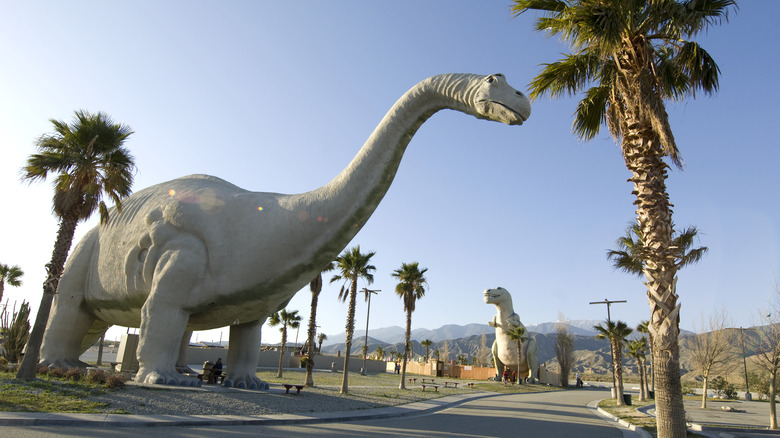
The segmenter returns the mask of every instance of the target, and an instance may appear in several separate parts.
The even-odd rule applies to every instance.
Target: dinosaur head
[[[497,73],[486,77],[477,85],[477,89],[473,99],[473,104],[477,118],[493,120],[511,125],[521,125],[531,115],[531,107],[529,99],[522,93],[516,90],[508,84],[503,74]]]
[[[493,289],[486,289],[484,292],[484,302],[488,304],[498,304],[506,301],[510,296],[509,292],[505,289],[501,287],[498,287]]]

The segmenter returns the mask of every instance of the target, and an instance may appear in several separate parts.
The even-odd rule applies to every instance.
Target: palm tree
[[[269,324],[272,328],[281,324],[280,331],[282,334],[281,346],[280,351],[277,377],[279,378],[283,377],[283,362],[286,351],[287,331],[288,327],[292,329],[296,329],[300,326],[301,316],[299,316],[297,310],[289,312],[285,309],[282,310],[273,314],[269,320]]]
[[[321,333],[317,336],[318,342],[318,351],[321,352],[321,347],[323,342],[328,339],[327,335],[325,333]]]
[[[375,356],[378,360],[382,360],[385,358],[386,354],[384,350],[381,346],[378,346],[375,351]]]
[[[424,275],[427,272],[427,268],[420,269],[418,261],[410,263],[402,263],[402,267],[396,270],[390,275],[398,280],[395,290],[396,294],[403,300],[403,305],[406,315],[405,346],[402,365],[399,389],[405,389],[405,373],[410,352],[411,342],[410,338],[411,332],[412,312],[414,312],[416,301],[425,295],[425,287],[427,281]]]
[[[518,367],[517,374],[518,379],[520,379],[520,371],[519,366],[522,362],[522,343],[528,338],[525,326],[520,325],[521,326],[516,326],[507,333],[510,338],[516,342]]]
[[[348,370],[349,361],[352,345],[352,340],[355,324],[355,318],[356,298],[359,280],[363,279],[369,284],[373,283],[373,276],[372,271],[377,270],[374,266],[369,264],[370,259],[375,255],[375,252],[361,253],[359,245],[347,250],[335,259],[335,269],[338,273],[331,278],[330,282],[343,281],[350,284],[347,290],[343,284],[338,297],[343,303],[349,296],[349,304],[346,327],[346,338],[342,384],[339,392],[345,394],[348,392]]]
[[[642,229],[636,224],[631,224],[625,229],[625,234],[615,241],[617,249],[607,250],[607,258],[612,261],[614,268],[640,278],[644,275],[645,261],[642,257],[648,250],[645,246]],[[670,249],[674,254],[674,261],[677,269],[699,262],[708,251],[708,247],[692,248],[698,234],[698,229],[694,226],[689,226],[672,236],[672,245]],[[651,357],[652,381],[652,390],[655,391],[655,374],[653,338],[649,328],[649,321],[644,321],[637,327],[637,331],[648,334]]]
[[[104,113],[92,114],[82,110],[76,112],[72,124],[51,119],[55,133],[42,135],[36,142],[37,153],[30,156],[22,170],[22,179],[31,182],[46,179],[50,174],[55,175],[54,182],[53,211],[61,220],[50,263],[46,265],[47,277],[43,285],[43,295],[23,360],[17,373],[17,378],[28,380],[34,379],[44,332],[58,284],[73,238],[78,222],[89,218],[96,209],[100,212],[101,224],[108,222],[109,212],[103,200],[104,195],[111,199],[116,207],[117,213],[121,212],[121,200],[130,194],[135,167],[133,156],[122,145],[133,132],[128,126],[115,123]]]
[[[19,266],[9,266],[4,264],[0,264],[0,304],[2,303],[2,299],[4,291],[5,284],[7,284],[14,287],[18,287],[22,285],[21,277],[22,277],[24,273]]]
[[[655,371],[653,349],[653,336],[649,328],[649,321],[645,320],[638,324],[635,330],[640,333],[646,335],[648,339],[648,347],[650,354],[651,368],[650,379],[651,383],[646,380],[646,391],[649,397],[653,397],[654,397],[655,385]],[[651,390],[653,395],[651,396]]]
[[[627,349],[627,355],[633,358],[637,361],[637,365],[639,369],[640,381],[640,394],[639,401],[646,401],[646,372],[645,365],[648,343],[647,337],[642,336],[641,338],[630,341],[628,340],[625,341]]]
[[[430,339],[426,339],[422,341],[421,342],[421,346],[425,347],[425,361],[427,364],[429,357],[429,348],[432,344],[432,342]]]
[[[626,337],[631,334],[633,330],[627,326],[625,322],[621,321],[614,322],[607,320],[605,326],[595,324],[594,328],[598,333],[595,339],[607,339],[610,341],[613,360],[613,370],[615,379],[616,397],[618,406],[624,405],[623,393],[622,370],[622,346]]]
[[[618,249],[607,250],[607,258],[613,262],[613,268],[641,278],[644,274],[645,264],[644,254],[650,250],[645,245],[642,229],[636,224],[630,224],[627,228],[624,235],[617,239],[615,243]],[[708,251],[708,247],[692,248],[698,234],[698,229],[694,226],[689,226],[673,235],[671,249],[677,270],[690,264],[694,264],[700,261]]]
[[[641,229],[647,250],[642,256],[655,336],[655,354],[666,359],[656,362],[659,387],[656,396],[658,436],[663,437],[685,437],[686,428],[679,370],[679,308],[675,284],[676,270],[672,240],[673,229],[671,204],[665,184],[667,177],[665,157],[681,169],[682,162],[665,108],[665,100],[677,101],[700,92],[711,94],[718,90],[719,68],[710,55],[695,42],[689,40],[712,25],[728,18],[729,8],[737,8],[735,0],[706,1],[640,0],[515,0],[511,11],[516,15],[532,10],[540,13],[536,21],[536,30],[565,38],[573,51],[560,61],[547,64],[531,84],[531,97],[573,95],[584,91],[584,96],[576,108],[573,129],[580,139],[589,140],[597,136],[604,123],[620,147],[627,168],[632,173],[638,224]]]
[[[308,327],[307,340],[308,350],[307,352],[305,386],[314,386],[313,377],[314,358],[316,353],[314,348],[314,344],[316,332],[316,315],[319,295],[322,289],[322,275],[320,272],[315,279],[310,282],[310,289],[312,296],[310,311],[310,317]],[[331,263],[322,271],[325,272],[333,269],[333,264]]]

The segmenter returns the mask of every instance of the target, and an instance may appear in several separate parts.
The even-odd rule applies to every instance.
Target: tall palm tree
[[[17,378],[29,380],[34,378],[44,332],[58,284],[73,238],[78,222],[89,218],[96,209],[100,212],[101,224],[107,223],[109,211],[102,197],[106,196],[114,202],[117,212],[121,212],[121,200],[130,194],[135,166],[133,157],[123,145],[133,132],[128,126],[115,123],[105,113],[92,114],[82,110],[76,112],[72,124],[52,119],[55,133],[42,135],[36,142],[37,153],[30,156],[22,170],[22,179],[31,182],[45,179],[51,174],[54,178],[53,212],[61,219],[51,261],[46,265],[47,277],[43,285],[43,295],[22,363],[17,373]]]
[[[322,273],[319,273],[315,279],[310,282],[310,289],[312,296],[310,311],[310,317],[308,327],[307,340],[308,350],[307,352],[305,386],[314,386],[313,377],[314,358],[316,353],[314,346],[316,331],[316,317],[319,293],[320,295],[322,288]],[[333,264],[331,263],[322,271],[325,272],[333,269]]]
[[[297,310],[289,312],[285,309],[282,310],[273,314],[269,320],[269,324],[272,328],[281,324],[280,331],[282,334],[281,344],[278,367],[277,377],[279,378],[283,377],[283,363],[286,351],[287,331],[288,327],[292,329],[296,329],[300,326],[301,316],[299,316]]]
[[[2,304],[2,299],[6,282],[9,286],[18,287],[22,285],[21,277],[22,277],[24,273],[19,266],[9,266],[4,264],[0,264],[0,304]]]
[[[425,347],[425,361],[427,364],[429,357],[429,348],[432,344],[432,342],[430,339],[426,339],[422,341],[421,342],[421,346]]]
[[[613,361],[613,370],[615,378],[616,397],[617,405],[624,405],[623,392],[622,369],[622,346],[626,337],[631,334],[633,330],[627,326],[625,322],[621,321],[606,321],[606,325],[595,325],[594,328],[597,332],[596,339],[608,339],[611,346]]]
[[[395,290],[396,294],[402,299],[404,309],[406,313],[405,347],[403,357],[399,389],[405,389],[405,374],[410,352],[411,342],[410,338],[411,334],[411,330],[412,314],[415,309],[416,301],[425,295],[425,288],[427,281],[424,275],[428,269],[426,268],[420,269],[418,261],[410,263],[402,263],[402,267],[396,270],[390,275],[398,280]]]
[[[650,368],[651,370],[649,382],[646,379],[646,391],[649,397],[652,390],[654,395],[655,387],[655,370],[653,348],[653,336],[649,328],[649,321],[645,320],[640,322],[637,326],[635,330],[640,333],[646,335],[648,339],[648,347],[650,354],[650,358],[651,364]]]
[[[645,365],[648,343],[647,337],[642,336],[641,338],[630,341],[626,340],[627,355],[633,358],[637,361],[637,365],[639,369],[640,381],[640,394],[639,401],[646,401],[646,370]]]
[[[522,362],[522,344],[528,339],[527,332],[525,327],[521,325],[522,326],[516,326],[507,333],[511,340],[513,340],[516,342],[517,354],[517,359],[518,367],[517,374],[519,380],[520,378],[520,371],[519,366]]]
[[[373,276],[372,272],[376,270],[374,266],[368,263],[375,254],[375,252],[361,253],[359,245],[347,250],[336,258],[334,268],[338,273],[331,278],[330,283],[338,281],[344,281],[339,293],[338,298],[343,302],[349,298],[349,304],[346,327],[346,338],[342,384],[339,392],[346,394],[348,391],[348,380],[349,362],[352,345],[352,340],[355,324],[356,299],[359,279],[363,279],[369,284],[373,283]],[[344,288],[348,282],[349,288]]]
[[[672,210],[665,183],[667,178],[665,158],[681,169],[682,160],[673,135],[664,102],[681,100],[698,92],[713,93],[718,89],[719,68],[711,56],[691,38],[728,18],[729,9],[736,8],[736,0],[699,1],[650,0],[515,0],[511,11],[516,15],[529,11],[539,12],[535,29],[561,37],[569,43],[572,52],[559,61],[547,64],[531,84],[531,95],[534,99],[547,94],[554,97],[585,92],[575,112],[574,131],[582,139],[588,140],[597,136],[604,123],[620,147],[627,168],[632,173],[638,224],[641,229],[647,250],[642,256],[652,317],[656,356],[666,358],[656,363],[659,387],[656,396],[658,434],[661,438],[686,436],[686,428],[679,371],[679,307],[675,286],[676,268],[674,260]]]

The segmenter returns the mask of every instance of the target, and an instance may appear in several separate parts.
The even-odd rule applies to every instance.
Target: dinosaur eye
[[[516,91],[516,94],[519,96],[523,97],[523,93],[522,93],[518,91]]]
[[[491,83],[495,82],[494,81],[494,77],[492,76],[488,76],[486,80],[486,82]]]

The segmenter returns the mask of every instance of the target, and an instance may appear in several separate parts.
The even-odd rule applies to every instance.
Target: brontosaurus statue
[[[492,347],[492,352],[494,363],[498,376],[502,376],[505,367],[517,372],[517,378],[532,382],[537,378],[538,371],[537,348],[536,342],[532,337],[523,342],[521,348],[520,362],[518,365],[518,353],[516,341],[511,339],[508,333],[516,327],[524,327],[513,307],[512,298],[508,291],[500,286],[496,288],[485,290],[483,294],[485,303],[495,305],[497,309],[497,315],[488,324],[496,329],[496,338]]]
[[[444,74],[431,77],[415,85],[395,103],[348,166],[328,184],[313,191],[293,195],[247,191],[213,176],[195,175],[179,178],[138,191],[123,201],[122,211],[111,210],[108,222],[89,231],[72,252],[62,276],[41,349],[42,365],[73,367],[84,366],[79,356],[112,325],[140,327],[137,354],[139,366],[135,382],[156,384],[197,385],[197,380],[174,371],[185,333],[230,326],[227,372],[223,385],[244,388],[268,388],[255,374],[260,344],[260,328],[268,316],[285,307],[289,300],[344,249],[373,213],[392,183],[407,145],[421,125],[438,110],[450,108],[484,119],[520,126],[530,116],[530,103],[526,96],[509,86],[503,75]]]

